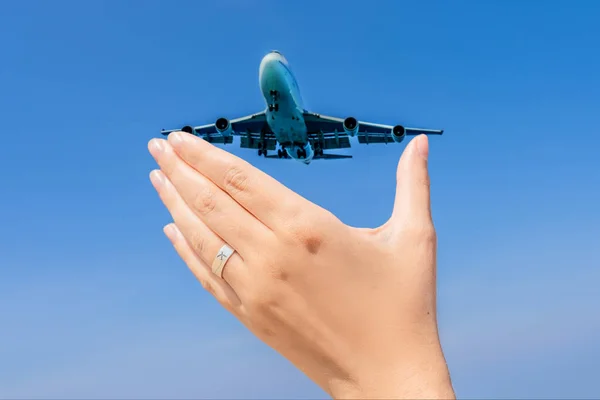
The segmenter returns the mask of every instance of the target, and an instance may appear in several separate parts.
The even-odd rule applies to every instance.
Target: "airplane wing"
[[[263,110],[262,112],[257,113],[230,120],[223,118],[217,119],[214,123],[197,126],[187,126],[177,129],[162,130],[161,133],[166,136],[175,131],[183,131],[198,136],[211,143],[225,144],[229,144],[233,143],[233,136],[241,136],[240,147],[245,148],[258,149],[262,139],[268,150],[272,150],[276,149],[277,141],[266,120],[266,114]]]
[[[337,154],[327,153],[323,153],[325,154],[316,154],[313,156],[313,160],[327,160],[348,159],[353,158],[353,156],[351,155]],[[270,154],[272,155],[267,155],[266,158],[283,158],[290,159],[289,155],[284,156],[280,157],[276,154]]]
[[[392,143],[396,141],[393,132],[396,127],[402,135],[396,137],[396,139],[402,140],[404,135],[435,134],[443,134],[443,130],[439,130],[420,128],[387,125],[361,121],[358,121],[353,118],[344,119],[310,112],[305,112],[304,117],[309,135],[317,140],[324,140],[323,149],[330,149],[350,147],[349,136],[351,136],[345,128],[346,120],[350,126],[356,127],[356,135],[359,143],[363,144],[388,143]]]

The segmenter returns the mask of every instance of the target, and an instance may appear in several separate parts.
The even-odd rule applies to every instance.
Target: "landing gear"
[[[298,148],[296,154],[297,152],[297,156],[300,160],[300,158],[306,158],[307,154],[306,149],[302,148]]]
[[[272,103],[268,105],[269,111],[276,111],[276,113],[279,109],[279,106],[277,102],[277,101],[279,98],[279,92],[276,90],[270,90],[270,93],[269,91],[272,101]]]
[[[259,156],[264,155],[264,157],[267,157],[268,153],[268,151],[266,148],[266,143],[262,142],[264,143],[259,144],[258,150],[258,154]]]
[[[286,150],[287,149],[278,149],[278,158],[288,158],[288,154]]]
[[[324,152],[323,154],[323,149],[319,147],[318,147],[316,148],[315,148],[314,152],[315,156],[323,156]]]

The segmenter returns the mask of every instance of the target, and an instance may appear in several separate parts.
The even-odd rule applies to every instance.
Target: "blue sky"
[[[291,2],[224,1],[214,2],[98,1],[0,2],[0,117],[4,136],[0,165],[4,171],[0,215],[0,398],[149,398],[196,397],[317,398],[325,395],[291,365],[251,335],[202,290],[161,232],[169,217],[147,177],[155,165],[145,146],[161,129],[210,122],[219,116],[237,117],[265,107],[257,85],[260,58],[272,48],[284,52],[297,76],[308,109],[322,113],[371,121],[446,129],[444,136],[430,139],[430,166],[434,220],[439,234],[439,318],[443,344],[459,397],[598,398],[600,365],[600,253],[598,249],[600,233],[600,51],[599,2],[462,1],[452,2]],[[351,225],[375,227],[387,220],[393,203],[395,167],[403,145],[353,147],[354,160],[303,164],[260,159],[253,151],[227,147],[301,194],[327,208]]]

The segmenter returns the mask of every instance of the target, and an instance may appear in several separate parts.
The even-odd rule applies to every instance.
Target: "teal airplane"
[[[266,110],[250,115],[233,119],[219,118],[213,123],[195,127],[187,125],[179,129],[162,130],[163,136],[175,131],[183,131],[201,137],[211,143],[226,144],[233,143],[233,136],[240,136],[240,147],[258,150],[258,156],[283,159],[291,158],[307,164],[316,159],[336,159],[353,157],[348,155],[326,153],[326,151],[351,147],[349,137],[357,137],[358,143],[364,144],[401,143],[407,135],[430,134],[442,134],[444,130],[438,130],[387,125],[359,121],[354,117],[339,118],[318,114],[305,109],[297,81],[285,57],[278,51],[273,50],[262,59],[259,70],[259,84],[266,103]],[[268,152],[278,150],[273,155]]]

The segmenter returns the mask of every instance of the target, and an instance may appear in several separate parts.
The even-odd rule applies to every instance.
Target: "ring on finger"
[[[230,257],[234,254],[235,250],[225,243],[220,249],[214,259],[212,265],[212,269],[213,273],[223,279],[223,270],[226,264]]]

